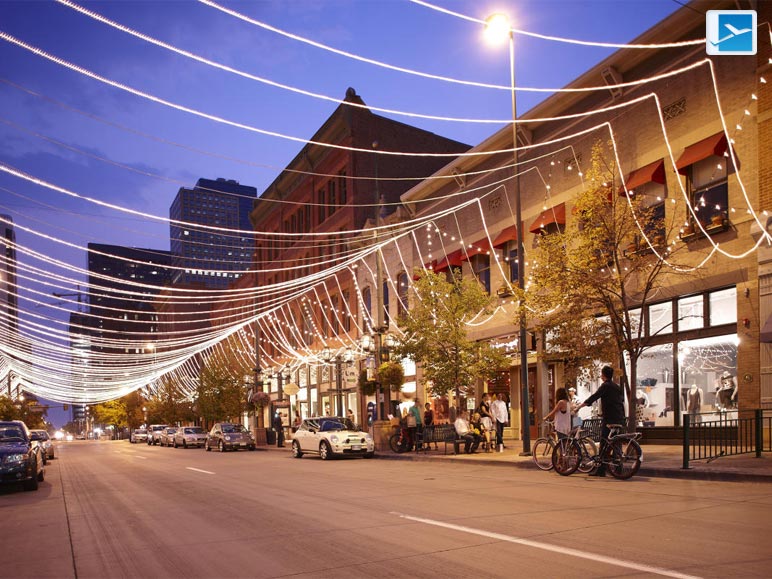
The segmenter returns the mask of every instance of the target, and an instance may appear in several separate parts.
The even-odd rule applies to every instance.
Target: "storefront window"
[[[710,325],[712,326],[737,322],[737,312],[736,287],[709,293]]]
[[[690,414],[694,422],[705,419],[707,413],[711,420],[716,415],[723,415],[737,409],[737,382],[736,378],[737,358],[737,334],[730,335],[680,342],[678,350],[681,384],[681,412]]]
[[[637,371],[636,406],[639,426],[674,426],[673,403],[673,344],[665,344],[646,349],[638,361]]]
[[[704,327],[703,296],[698,295],[682,298],[678,300],[678,326],[680,331],[700,328]]]
[[[667,302],[656,304],[649,306],[649,328],[648,332],[650,336],[669,334],[673,332],[672,319],[672,302]]]

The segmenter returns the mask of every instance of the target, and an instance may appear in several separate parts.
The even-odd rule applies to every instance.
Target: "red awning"
[[[533,223],[529,230],[532,233],[537,233],[542,229],[552,224],[565,225],[565,203],[562,203],[542,212]]]
[[[631,172],[628,176],[625,182],[628,191],[632,191],[636,188],[651,182],[665,184],[665,175],[664,160],[660,159],[656,161]],[[619,195],[625,195],[625,188],[620,186]]]
[[[481,254],[490,254],[491,249],[491,245],[489,240],[486,236],[480,240],[472,244],[466,246],[462,255],[462,259],[465,261],[469,260],[473,256]]]
[[[714,155],[722,157],[728,148],[728,143],[725,134],[721,132],[702,140],[687,147],[676,162],[676,167],[679,173],[685,175],[688,171],[688,167],[697,162]]]
[[[515,241],[517,238],[517,225],[514,224],[507,227],[502,231],[498,235],[494,240],[492,246],[495,248],[500,248],[510,241]]]
[[[434,272],[439,272],[447,270],[451,267],[461,266],[463,259],[462,250],[458,250],[449,254],[443,259],[439,263],[435,268]]]

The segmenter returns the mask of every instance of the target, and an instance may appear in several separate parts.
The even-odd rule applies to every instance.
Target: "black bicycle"
[[[643,452],[637,440],[641,437],[639,432],[625,433],[623,425],[609,424],[610,431],[607,440],[602,443],[600,451],[597,455],[591,457],[587,454],[588,446],[582,444],[574,437],[566,438],[559,440],[553,452],[553,466],[558,473],[564,476],[572,474],[582,466],[582,472],[589,472],[605,465],[610,474],[617,479],[628,479],[637,473],[642,461]]]
[[[399,426],[395,426],[396,432],[390,436],[389,443],[391,450],[396,453],[403,453],[411,450],[410,437],[406,426],[401,425]]]

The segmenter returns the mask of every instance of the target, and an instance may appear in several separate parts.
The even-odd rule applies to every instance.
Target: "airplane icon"
[[[740,35],[752,32],[752,28],[746,28],[738,29],[730,24],[727,23],[723,26],[731,32],[731,33],[715,42],[710,41],[713,46],[717,46],[725,41]]]

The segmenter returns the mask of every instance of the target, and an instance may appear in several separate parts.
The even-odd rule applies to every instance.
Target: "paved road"
[[[298,461],[281,452],[219,453],[92,441],[60,445],[59,459],[49,463],[46,480],[38,492],[0,490],[0,516],[4,556],[0,569],[1,577],[336,577],[642,577],[647,576],[768,577],[772,555],[772,484],[695,481],[637,477],[629,482],[574,476],[568,478],[522,469],[441,461],[413,462],[356,459],[325,462],[308,456]]]

